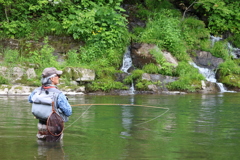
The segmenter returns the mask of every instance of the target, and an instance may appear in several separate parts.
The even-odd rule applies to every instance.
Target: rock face
[[[157,63],[156,61],[150,53],[150,51],[156,47],[156,45],[150,44],[144,44],[146,43],[142,44],[136,43],[132,45],[131,50],[131,54],[133,66],[137,67],[138,68],[143,68],[143,66],[147,64],[152,63],[156,64]]]
[[[155,92],[159,92],[158,93],[163,91],[167,91],[166,85],[171,82],[173,82],[177,80],[179,78],[175,77],[168,76],[157,74],[151,74],[145,73],[142,75],[142,79],[145,80],[153,82],[157,82],[161,83],[158,85],[154,85],[152,84],[148,86],[149,90],[151,90]]]
[[[22,80],[25,76],[26,79],[34,79],[36,76],[36,72],[35,74],[34,68],[18,67],[9,68],[8,66],[8,68],[3,66],[1,66],[0,69],[0,75],[5,78],[9,80],[10,83],[17,83],[17,82]]]
[[[198,51],[197,50],[196,55],[195,57],[192,57],[192,59],[195,63],[197,65],[201,67],[212,69],[218,68],[217,67],[218,65],[223,62],[223,59],[221,58],[219,58],[212,56],[213,55],[209,52],[202,51]]]
[[[149,53],[153,50],[154,50],[158,52],[158,53],[163,55],[163,56],[167,62],[173,64],[174,67],[177,67],[178,65],[178,63],[176,59],[172,56],[170,52],[165,51],[161,51],[155,44],[151,44],[141,43],[143,44],[138,43],[134,43],[131,48],[131,53],[133,66],[137,67],[138,68],[143,68],[144,65],[151,63],[157,64],[156,60],[155,59],[152,54]]]
[[[215,93],[220,91],[220,89],[217,84],[212,82],[207,81],[203,81],[201,82],[202,84],[202,89],[198,92],[203,93]]]
[[[63,72],[63,76],[67,76],[66,77],[71,79],[71,80],[79,82],[82,81],[91,81],[95,80],[95,71],[90,69],[81,68],[75,67],[66,67]]]
[[[163,56],[165,57],[166,61],[172,64],[173,64],[174,67],[177,67],[178,65],[178,63],[176,59],[172,56],[170,52],[164,51],[163,52]]]

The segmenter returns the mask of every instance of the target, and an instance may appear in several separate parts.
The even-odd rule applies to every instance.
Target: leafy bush
[[[200,3],[195,3],[194,6],[195,9],[199,14],[204,15],[209,18],[208,19],[208,29],[210,29],[211,33],[214,34],[221,34],[227,32],[235,33],[239,33],[240,23],[239,24],[240,14],[239,15],[238,12],[239,5],[239,1],[221,0],[223,1],[215,0],[201,0]]]
[[[9,82],[10,81],[2,76],[0,76],[0,84],[8,84]]]
[[[236,33],[233,35],[228,37],[227,40],[232,43],[234,47],[240,48],[240,33]]]
[[[205,26],[204,22],[192,17],[188,17],[190,18],[186,18],[181,22],[181,26],[182,32],[181,31],[182,38],[185,42],[187,46],[188,50],[192,50],[192,49],[196,50],[197,49],[201,49],[201,43],[204,43],[201,41],[206,41],[204,40],[209,39],[209,35],[210,35],[209,31]]]
[[[217,41],[219,42],[215,42],[214,45],[210,51],[211,52],[213,56],[217,57],[222,58],[225,60],[229,57],[229,52],[227,48],[227,43],[223,41]]]
[[[172,53],[177,59],[182,60],[186,60],[187,52],[186,54],[186,49],[181,39],[181,31],[179,27],[180,22],[179,17],[175,15],[172,11],[165,9],[164,9],[157,13],[156,13],[152,19],[149,19],[145,30],[140,34],[137,40],[141,42],[157,44],[162,49],[166,49]]]
[[[27,20],[19,21],[21,20],[17,20],[15,21],[7,22],[5,21],[1,23],[0,28],[0,32],[1,38],[21,38],[28,37],[30,34],[32,30],[30,22]]]
[[[124,79],[124,83],[126,84],[130,84],[141,77],[144,72],[143,70],[137,69],[135,70],[128,76]]]
[[[127,31],[126,26],[126,19],[120,14],[116,13],[113,8],[108,7],[104,7],[96,6],[95,4],[94,8],[86,10],[73,10],[71,14],[67,17],[63,19],[63,27],[67,29],[68,33],[73,35],[74,39],[81,39],[87,42],[87,44],[94,44],[94,46],[96,46],[100,48],[105,48],[122,47],[124,44],[126,47],[126,43],[128,39]]]
[[[123,85],[123,83],[115,81],[111,79],[99,79],[97,80],[96,80],[90,84],[87,85],[87,89],[90,91],[100,91],[98,90],[108,92],[113,89],[127,89],[127,87]]]
[[[67,56],[66,63],[68,66],[77,66],[75,67],[79,66],[80,61],[79,60],[78,54],[76,50],[69,50],[71,51],[67,52]]]
[[[159,65],[157,66],[156,66],[158,70],[158,73],[165,75],[172,75],[174,74],[174,70],[175,70],[174,64],[167,62],[162,52],[159,48],[155,48],[151,50],[150,53],[150,55],[151,53]],[[156,71],[156,68],[155,69]]]
[[[205,78],[204,76],[199,73],[198,69],[195,68],[188,63],[186,62],[179,62],[179,64],[176,70],[176,74],[180,77],[179,78],[178,80],[168,84],[167,87],[168,89],[173,90],[178,90],[195,91],[197,88],[198,90],[201,86],[201,80],[204,80]]]
[[[21,58],[18,51],[17,50],[7,49],[6,49],[3,54],[4,54],[4,65],[8,65],[6,66],[12,65],[16,65],[16,63],[21,61]]]
[[[218,67],[220,75],[222,76],[226,76],[230,74],[236,74],[240,75],[240,69],[238,64],[237,64],[233,61],[229,59],[219,65]]]
[[[142,90],[148,90],[148,85],[154,84],[153,83],[153,82],[146,80],[139,80],[141,79],[137,80],[135,85],[136,87],[136,89],[144,91]]]
[[[27,62],[39,64],[41,69],[48,67],[54,67],[58,68],[59,65],[57,61],[56,60],[57,57],[56,57],[52,54],[54,50],[49,44],[48,46],[48,38],[46,37],[44,41],[45,46],[44,44],[42,47],[38,52],[38,50],[30,51],[28,56],[29,57],[25,58],[26,63]]]
[[[156,65],[152,63],[150,63],[143,66],[143,71],[147,73],[158,74],[159,72],[159,67]]]

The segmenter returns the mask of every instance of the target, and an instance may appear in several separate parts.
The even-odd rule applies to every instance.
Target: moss
[[[20,86],[14,88],[17,89],[22,90],[24,88]]]
[[[2,90],[6,89],[4,88],[11,89],[12,87],[12,85],[0,85],[0,89]]]
[[[219,81],[229,86],[238,87],[240,88],[240,75],[232,74],[225,76],[220,79]]]
[[[38,78],[30,79],[27,78],[27,75],[23,75],[20,80],[17,80],[16,83],[19,83],[30,86],[40,86],[41,84],[40,80]]]

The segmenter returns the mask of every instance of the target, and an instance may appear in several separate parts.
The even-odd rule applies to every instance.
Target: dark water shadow
[[[48,142],[40,140],[37,140],[37,146],[38,144],[37,153],[38,153],[37,157],[34,158],[39,160],[43,159],[48,159],[55,160],[66,159],[65,154],[63,148],[63,141],[55,142]]]

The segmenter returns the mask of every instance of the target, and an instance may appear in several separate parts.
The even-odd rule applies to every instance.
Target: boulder
[[[220,63],[224,62],[222,58],[218,58],[213,56],[212,55],[210,52],[202,51],[198,51],[197,50],[196,55],[195,57],[192,57],[192,59],[197,66],[204,67],[204,68],[213,69],[217,68]]]
[[[149,44],[143,43],[144,44],[134,43],[131,48],[131,52],[132,62],[135,67],[139,68],[143,68],[143,66],[147,64],[152,63],[156,64],[157,63],[153,56],[149,52],[157,46],[153,44]]]
[[[176,81],[179,78],[175,77],[168,76],[157,74],[151,74],[145,73],[143,74],[142,75],[142,79],[145,80],[153,82],[160,82],[159,85],[148,85],[148,89],[155,92],[167,91],[168,89],[167,90],[166,86],[168,83]]]
[[[153,49],[160,54],[162,54],[166,61],[167,62],[173,64],[174,67],[177,67],[178,65],[178,63],[176,59],[172,56],[170,52],[165,51],[161,51],[155,44],[151,44],[141,43],[143,44],[138,43],[134,43],[131,47],[131,54],[133,66],[137,67],[138,68],[143,68],[143,66],[147,64],[152,63],[159,65],[155,59],[151,53],[150,55],[151,50],[153,50]]]
[[[63,72],[63,76],[67,76],[66,77],[71,79],[71,80],[79,82],[82,81],[91,81],[95,80],[95,71],[90,69],[75,67],[66,67]]]
[[[0,75],[5,78],[9,80],[10,83],[17,83],[15,82],[22,80],[24,76],[25,77],[28,79],[32,79],[36,77],[36,74],[34,68],[18,67],[8,67],[8,68],[4,66],[1,66],[0,69]]]

